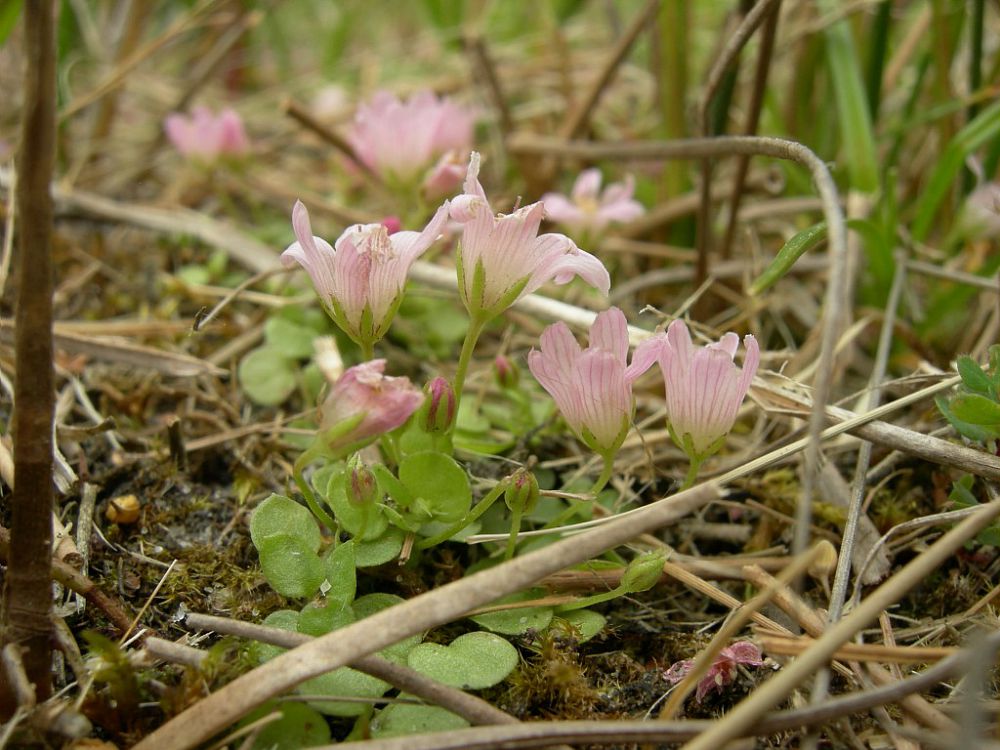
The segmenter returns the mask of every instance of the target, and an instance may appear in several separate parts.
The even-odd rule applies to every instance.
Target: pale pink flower
[[[463,302],[472,315],[496,316],[524,295],[534,291],[549,281],[564,285],[577,275],[606,295],[610,286],[610,277],[604,265],[594,256],[578,248],[572,240],[564,235],[552,233],[537,236],[545,209],[541,201],[521,208],[510,214],[494,214],[478,178],[480,158],[478,153],[472,152],[464,187],[465,192],[451,201],[451,218],[464,225],[458,258],[459,292]]]
[[[424,394],[405,377],[392,377],[384,375],[386,360],[376,359],[349,368],[332,384],[329,392],[320,407],[320,434],[348,420],[359,420],[350,430],[337,436],[334,442],[325,447],[334,452],[377,437],[402,425],[420,406],[424,398]]]
[[[759,364],[759,347],[753,335],[744,336],[745,357],[742,370],[733,363],[740,338],[734,333],[726,333],[719,342],[695,348],[686,325],[682,320],[675,320],[668,328],[665,336],[660,336],[659,363],[665,380],[668,427],[675,442],[686,451],[693,451],[692,459],[702,459],[719,450],[724,437],[731,430],[738,410],[748,390]]]
[[[700,703],[708,693],[714,690],[720,692],[736,678],[738,665],[761,666],[764,662],[760,649],[755,645],[747,641],[738,641],[722,649],[705,675],[698,683],[696,691],[696,700]],[[665,678],[673,684],[677,684],[683,680],[694,666],[694,660],[688,659],[674,663],[665,673]]]
[[[960,213],[958,224],[960,232],[964,235],[972,238],[987,239],[1000,236],[1000,183],[994,182],[982,182],[967,196]]]
[[[354,225],[345,230],[333,247],[323,239],[313,235],[307,209],[301,201],[297,201],[292,211],[292,223],[297,240],[282,253],[282,262],[287,268],[299,263],[309,273],[324,308],[337,324],[358,344],[371,344],[383,337],[388,329],[402,296],[408,272],[414,261],[438,238],[448,217],[447,201],[437,212],[422,232],[400,231],[390,234],[385,224]]]
[[[623,182],[609,184],[601,193],[602,176],[600,170],[592,168],[581,172],[576,180],[570,196],[557,193],[547,193],[541,198],[545,206],[547,219],[567,226],[570,230],[600,232],[613,222],[625,223],[635,220],[645,212],[644,206],[632,198],[634,191],[634,178],[629,174]]]
[[[167,116],[164,122],[164,129],[169,139],[181,154],[194,160],[210,163],[224,157],[239,157],[244,155],[251,149],[240,114],[229,108],[224,109],[216,115],[208,107],[200,106],[194,108],[190,117],[175,112]]]
[[[471,151],[475,113],[445,97],[439,98],[430,90],[418,92],[403,102],[388,91],[377,91],[368,103],[359,106],[348,139],[358,159],[376,174],[388,182],[412,187],[426,177],[428,189],[435,195],[450,193],[460,182],[462,174],[450,168],[450,162],[463,159]],[[434,168],[439,159],[444,160]]]
[[[626,320],[621,310],[613,307],[598,314],[590,330],[590,346],[583,350],[564,323],[560,322],[546,328],[541,337],[541,350],[532,350],[527,357],[530,371],[556,402],[571,429],[595,452],[606,455],[617,450],[627,434],[633,413],[632,383],[656,361],[661,342],[654,337],[640,344],[633,356],[631,364],[627,364],[628,336]]]

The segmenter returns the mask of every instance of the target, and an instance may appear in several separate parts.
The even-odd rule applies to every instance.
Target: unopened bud
[[[381,500],[381,493],[376,478],[369,468],[363,463],[356,453],[348,464],[347,479],[345,486],[346,495],[349,502],[359,506],[376,503]]]
[[[422,428],[429,433],[444,433],[451,429],[454,422],[456,409],[456,399],[454,390],[450,382],[442,377],[435,377],[424,387],[427,396],[421,411]]]
[[[641,555],[633,560],[624,571],[621,581],[621,586],[629,593],[635,593],[648,590],[658,582],[663,572],[664,565],[667,559],[667,551],[655,551]]]
[[[537,480],[533,473],[525,468],[520,468],[507,478],[508,485],[504,495],[505,502],[510,510],[520,507],[523,513],[530,513],[537,503],[539,496],[539,488]]]
[[[513,389],[518,386],[520,377],[520,370],[510,359],[502,355],[498,355],[494,361],[494,372],[496,380],[500,387],[506,389]]]

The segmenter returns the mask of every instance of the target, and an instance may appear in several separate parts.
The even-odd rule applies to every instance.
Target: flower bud
[[[427,397],[421,412],[421,424],[424,430],[429,433],[444,433],[451,429],[454,422],[456,409],[456,396],[451,383],[442,377],[435,377],[424,387]]]
[[[511,510],[520,507],[523,513],[530,513],[537,503],[539,496],[539,488],[537,480],[533,473],[527,469],[522,467],[508,477],[504,498],[506,504]]]
[[[502,355],[498,355],[494,361],[494,372],[496,380],[500,387],[504,389],[513,389],[518,386],[520,377],[520,370],[510,359]]]
[[[663,567],[667,559],[667,551],[655,551],[641,555],[633,560],[624,571],[621,581],[621,586],[629,593],[636,593],[650,589],[658,582],[663,572]]]
[[[381,492],[375,476],[371,471],[362,461],[356,453],[348,463],[347,476],[345,487],[347,499],[352,505],[361,506],[377,503],[381,500]]]

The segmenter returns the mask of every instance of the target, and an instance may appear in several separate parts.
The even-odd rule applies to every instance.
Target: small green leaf
[[[292,362],[276,350],[267,345],[250,351],[241,361],[238,370],[238,376],[241,386],[251,400],[262,406],[277,406],[284,402],[295,390],[297,384]]]
[[[313,344],[317,332],[311,328],[300,325],[282,317],[271,317],[265,322],[264,335],[268,347],[276,351],[284,357],[290,359],[309,359],[313,353]]]
[[[388,608],[404,603],[404,599],[398,596],[381,592],[376,592],[358,598],[352,605],[356,622]],[[408,656],[412,649],[419,644],[422,639],[422,634],[416,634],[393,644],[378,652],[381,657],[398,664],[406,664]]]
[[[484,632],[474,632],[460,636],[447,646],[425,642],[417,646],[409,653],[408,662],[410,667],[440,682],[459,688],[476,690],[493,686],[504,680],[517,665],[519,659],[517,650],[506,640],[497,635]]]
[[[385,738],[397,736],[407,736],[433,732],[438,732],[466,728],[470,723],[461,717],[442,708],[434,706],[399,704],[393,704],[380,711],[371,722],[370,729],[372,738]]]
[[[389,496],[401,507],[405,509],[411,507],[414,503],[416,498],[412,495],[405,485],[386,467],[380,464],[375,464],[370,467],[382,491]]]
[[[293,610],[277,610],[266,617],[262,625],[292,632],[296,632],[300,613]],[[271,644],[267,644],[257,641],[252,641],[250,649],[251,657],[261,664],[283,653],[286,649]]]
[[[977,394],[962,394],[953,398],[950,403],[951,412],[959,419],[974,425],[1000,425],[1000,404],[993,400]]]
[[[259,550],[261,542],[269,537],[279,535],[288,535],[298,537],[304,546],[314,552],[319,549],[322,541],[320,531],[312,514],[303,506],[283,495],[272,494],[258,505],[251,518],[250,531],[252,541]]]
[[[343,667],[303,682],[298,688],[298,692],[303,695],[316,696],[377,698],[381,696],[392,686],[387,682],[348,667]],[[325,701],[311,701],[309,705],[324,714],[336,716],[356,716],[366,712],[369,707],[365,702]]]
[[[399,480],[412,495],[423,499],[432,513],[435,520],[446,522],[457,521],[467,513],[471,506],[471,490],[466,472],[448,455],[430,451],[408,455],[399,466]]]
[[[311,636],[318,637],[353,623],[355,619],[354,613],[350,605],[328,597],[312,601],[305,605],[299,614],[296,626],[298,632]]]
[[[314,550],[309,548],[299,536],[280,534],[266,537],[257,545],[263,574],[273,588],[281,595],[292,598],[307,598],[316,593],[326,576],[324,563]]]
[[[324,717],[305,704],[292,702],[282,702],[267,704],[251,712],[240,722],[240,726],[246,726],[277,710],[282,714],[281,718],[266,724],[259,732],[252,746],[253,750],[298,750],[302,748],[328,744],[331,739],[329,727]]]
[[[543,630],[551,623],[553,616],[553,610],[549,607],[542,606],[510,609],[471,616],[470,619],[482,627],[493,632],[508,635],[521,634],[530,629],[537,630]],[[540,589],[531,589],[498,599],[494,604],[503,604],[527,601],[538,598],[544,595],[544,591]]]
[[[326,579],[331,587],[326,593],[327,599],[332,599],[343,605],[347,605],[354,599],[356,592],[356,573],[355,546],[353,541],[349,541],[336,546],[326,557]]]
[[[953,413],[947,400],[941,397],[937,397],[934,402],[943,415],[958,433],[971,440],[985,444],[992,440],[1000,438],[1000,430],[990,427],[975,425],[960,419]]]
[[[358,568],[378,566],[397,558],[402,550],[405,534],[400,529],[393,527],[388,527],[383,535],[376,539],[355,541],[355,563]]]
[[[793,265],[804,253],[817,246],[826,238],[826,222],[820,222],[796,234],[786,242],[769,265],[752,284],[749,290],[750,295],[758,295],[769,288],[789,272]]]
[[[986,374],[976,361],[966,355],[958,357],[956,366],[964,385],[975,393],[987,397],[992,397],[994,393],[994,387],[992,379]]]
[[[600,614],[588,609],[579,609],[559,614],[559,618],[572,627],[579,643],[586,642],[601,632],[606,623],[606,618]]]

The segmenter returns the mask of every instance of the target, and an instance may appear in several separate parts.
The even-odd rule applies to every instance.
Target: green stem
[[[375,358],[374,351],[374,341],[366,341],[358,343],[361,349],[363,362],[368,362]]]
[[[485,496],[479,502],[474,508],[461,519],[454,523],[438,534],[424,539],[415,544],[415,548],[419,550],[430,548],[447,540],[475,521],[489,509],[507,488],[507,481],[501,481]]]
[[[309,508],[316,517],[333,532],[334,539],[334,543],[338,542],[339,529],[339,525],[335,519],[331,516],[321,507],[312,490],[304,478],[300,470],[296,469],[293,473],[293,479],[303,495]]]
[[[610,454],[602,457],[604,462],[602,473],[594,483],[588,493],[593,496],[595,500],[597,495],[602,491],[610,479],[614,471],[614,456]],[[563,525],[573,518],[580,511],[580,506],[572,503],[574,501],[570,501],[569,507],[553,519],[547,523],[542,527],[545,529],[555,528]]]
[[[518,505],[512,509],[511,526],[511,531],[506,548],[504,556],[505,561],[509,560],[513,557],[520,528],[523,509],[523,505]]]
[[[682,492],[693,486],[696,480],[702,461],[696,459],[692,459],[685,480],[677,492]]]
[[[554,609],[558,612],[562,612],[576,610],[580,609],[625,595],[629,592],[622,585],[612,590],[581,598],[569,603],[561,605]]]
[[[454,380],[454,387],[456,402],[456,415],[460,402],[464,384],[475,346],[487,321],[482,315],[476,315],[471,320],[463,344]]]

